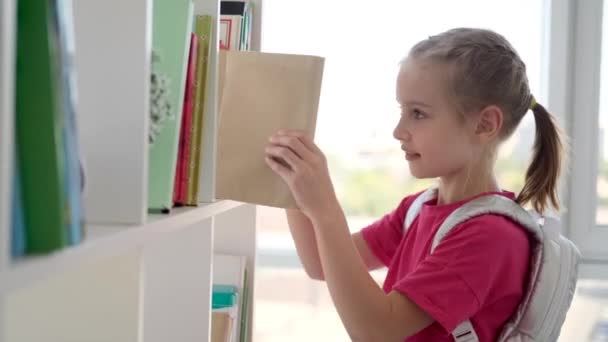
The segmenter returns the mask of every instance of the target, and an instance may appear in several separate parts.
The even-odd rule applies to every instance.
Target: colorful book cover
[[[64,247],[67,242],[67,231],[65,227],[65,187],[63,135],[64,119],[60,92],[61,80],[59,69],[60,61],[57,30],[52,21],[54,1],[20,0],[17,4],[17,52],[16,75],[16,138],[22,190],[27,253],[45,253]]]
[[[220,49],[225,50],[239,50],[239,44],[240,40],[241,28],[242,16],[236,15],[222,15],[220,21]]]
[[[167,106],[162,107],[162,116],[157,116],[155,98],[151,97],[151,126],[157,130],[154,140],[150,145],[149,164],[149,192],[148,207],[150,211],[170,212],[173,202],[174,185],[180,134],[188,55],[193,13],[193,4],[191,0],[154,0],[153,9],[153,49],[158,58],[152,66],[153,74],[166,80],[160,84],[166,88],[160,91],[168,100]]]
[[[197,56],[198,50],[198,39],[195,33],[191,33],[190,48],[188,60],[188,68],[186,80],[186,86],[184,98],[182,123],[180,137],[179,157],[176,173],[174,195],[174,202],[178,205],[185,205],[187,201],[188,168],[189,164],[192,129],[192,116],[194,108],[194,97],[196,73]]]
[[[210,46],[212,30],[213,17],[208,15],[196,15],[195,30],[198,40],[197,69],[195,84],[194,107],[192,123],[192,132],[188,175],[187,204],[193,206],[198,205],[200,174],[201,154],[203,149],[202,142],[203,128],[205,110],[206,94],[207,72],[210,53]]]
[[[81,188],[81,180],[80,157],[76,119],[76,74],[74,63],[75,43],[72,0],[56,0],[55,20],[59,35],[60,68],[62,84],[61,88],[64,119],[63,133],[64,159],[65,194],[66,198],[65,209],[65,223],[68,234],[68,245],[75,245],[81,242],[84,236],[83,203]]]

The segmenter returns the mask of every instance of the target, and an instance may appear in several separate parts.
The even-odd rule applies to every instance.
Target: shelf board
[[[77,245],[65,248],[49,254],[40,256],[28,256],[9,265],[7,270],[0,273],[0,294],[8,292],[21,288],[58,273],[83,266],[101,259],[126,252],[135,248],[141,248],[146,242],[164,234],[174,232],[192,225],[211,217],[242,205],[242,203],[228,200],[223,200],[215,202],[202,204],[198,207],[186,207],[173,209],[171,214],[150,214],[146,223],[141,225],[86,225],[86,240]]]

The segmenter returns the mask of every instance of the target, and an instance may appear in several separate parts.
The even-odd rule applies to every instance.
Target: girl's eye
[[[413,109],[412,112],[412,116],[417,120],[425,118],[425,114],[419,110],[417,109]]]

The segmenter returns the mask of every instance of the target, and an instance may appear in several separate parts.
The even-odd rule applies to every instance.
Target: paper
[[[218,140],[216,179],[216,198],[283,208],[295,208],[296,204],[285,182],[269,168],[264,159],[269,137],[280,129],[297,129],[305,132],[314,138],[324,62],[324,58],[313,56],[264,53],[256,52],[220,51],[220,77]]]

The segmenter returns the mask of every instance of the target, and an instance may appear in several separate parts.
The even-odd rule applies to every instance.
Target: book
[[[189,176],[189,171],[190,147],[192,143],[192,119],[194,108],[194,98],[198,49],[198,39],[195,33],[191,33],[190,45],[188,61],[188,65],[185,89],[182,117],[182,122],[180,134],[178,159],[175,178],[174,193],[174,201],[176,205],[187,205],[187,195]]]
[[[211,47],[211,39],[213,23],[213,17],[208,15],[197,15],[195,21],[195,33],[198,39],[197,68],[194,91],[194,107],[192,121],[192,128],[190,152],[188,171],[187,204],[191,206],[198,206],[200,182],[201,155],[203,150],[202,142],[202,138],[204,127],[204,116],[208,115],[205,111],[207,83],[207,73]]]
[[[220,49],[225,50],[240,50],[239,42],[240,42],[242,15],[222,15],[220,21]]]
[[[152,65],[152,82],[156,86],[151,101],[151,128],[154,133],[150,146],[149,163],[149,190],[148,207],[150,211],[158,211],[168,213],[172,207],[181,122],[189,46],[193,12],[193,4],[191,0],[154,0],[153,7],[153,33],[152,37],[153,49],[158,58]]]
[[[63,123],[63,142],[64,172],[64,188],[66,201],[65,208],[65,223],[67,231],[69,245],[75,245],[81,242],[84,237],[83,201],[81,191],[83,181],[82,177],[76,117],[76,72],[74,64],[75,43],[72,0],[57,0],[53,18],[58,32],[59,52],[60,58],[61,96],[62,112],[64,116]]]
[[[249,340],[248,336],[249,330],[249,324],[250,318],[249,314],[250,308],[250,291],[248,283],[248,271],[246,267],[243,272],[243,287],[239,312],[241,313],[239,317],[240,318],[239,325],[239,332],[240,342],[245,342]]]
[[[237,304],[238,293],[239,291],[236,285],[217,284],[213,284],[212,291],[212,309],[219,309],[235,307]]]
[[[247,257],[227,254],[215,254],[213,261],[213,280],[214,284],[234,286],[238,292],[236,297],[238,310],[235,318],[238,323],[235,327],[235,332],[233,341],[246,341],[247,327],[249,320],[249,288],[247,282]]]
[[[226,284],[213,284],[212,293],[212,336],[216,336],[211,340],[235,342],[238,340],[238,329],[239,327],[237,319],[239,311],[238,300],[240,290],[237,286]],[[214,319],[220,321],[214,323]]]
[[[25,241],[25,233],[24,218],[21,190],[21,182],[18,170],[19,168],[16,160],[14,160],[13,175],[11,207],[11,257],[14,259],[18,258],[24,255],[26,250]]]
[[[232,341],[234,322],[234,318],[227,312],[212,311],[211,326],[211,342],[228,342]]]
[[[19,169],[21,180],[26,243],[26,252],[31,254],[51,252],[65,246],[67,242],[67,230],[65,224],[65,207],[66,203],[65,188],[63,119],[61,90],[60,59],[57,26],[52,24],[52,16],[57,4],[53,1],[24,0],[17,3],[17,35],[16,84],[16,140]]]
[[[244,14],[243,21],[240,46],[242,51],[249,51],[251,48],[251,38],[253,26],[253,2],[247,1]]]
[[[222,157],[216,160],[215,198],[285,208],[295,208],[293,196],[283,179],[271,170],[264,161],[264,150],[268,143],[268,138],[280,129],[297,129],[314,138],[324,62],[322,57],[302,55],[235,51],[220,51],[220,63],[225,65],[220,71],[221,89],[217,138],[217,155]]]

